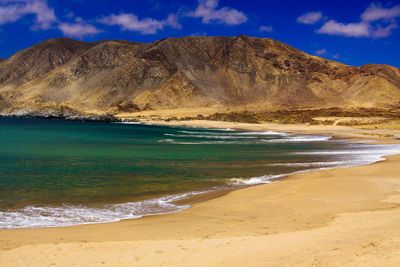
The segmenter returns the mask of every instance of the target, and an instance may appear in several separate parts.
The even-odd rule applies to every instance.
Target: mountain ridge
[[[241,35],[236,37],[196,37],[166,38],[150,43],[131,42],[120,40],[106,40],[94,42],[84,42],[66,38],[50,39],[23,50],[0,62],[0,113],[5,114],[26,113],[52,109],[57,110],[68,108],[84,113],[101,113],[114,114],[153,109],[196,108],[213,106],[226,107],[241,107],[271,109],[284,109],[335,107],[369,107],[390,108],[398,106],[400,102],[400,69],[384,64],[368,64],[357,67],[314,56],[276,40]]]

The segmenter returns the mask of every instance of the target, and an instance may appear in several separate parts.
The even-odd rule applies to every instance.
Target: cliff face
[[[360,67],[354,67],[312,56],[275,40],[241,36],[237,37],[197,37],[171,38],[148,44],[119,41],[105,41],[90,43],[81,42],[68,39],[51,39],[17,53],[10,58],[0,62],[0,112],[7,113],[22,111],[35,111],[47,108],[70,108],[83,112],[93,112],[114,113],[147,109],[164,109],[184,107],[227,106],[248,106],[262,108],[344,107],[394,107],[400,103],[400,69],[385,65],[367,65]]]

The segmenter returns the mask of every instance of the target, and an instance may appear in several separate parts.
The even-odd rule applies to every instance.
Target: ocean
[[[47,119],[1,117],[0,122],[0,229],[66,226],[84,224],[112,222],[155,214],[174,212],[190,207],[183,200],[205,193],[221,190],[232,190],[282,179],[289,174],[319,169],[363,165],[382,160],[384,155],[400,153],[400,145],[378,145],[353,141],[333,139],[329,136],[311,135],[300,135],[269,131],[253,132],[228,129],[209,129],[155,126],[138,124],[71,121]]]

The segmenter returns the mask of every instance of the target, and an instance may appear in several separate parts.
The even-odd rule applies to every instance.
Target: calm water
[[[228,187],[232,188],[271,181],[285,174],[317,168],[364,164],[379,160],[382,155],[396,153],[400,147],[392,146],[378,146],[334,140],[324,136],[301,136],[272,132],[249,132],[226,130],[210,130],[187,128],[176,128],[114,123],[91,123],[55,120],[33,119],[0,118],[0,228],[37,227],[115,221],[126,218],[134,218],[149,214],[175,211],[187,207],[175,205],[174,201],[209,190]]]

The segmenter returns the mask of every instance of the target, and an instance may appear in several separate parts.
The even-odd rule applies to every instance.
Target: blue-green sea
[[[0,121],[0,228],[47,227],[118,221],[122,219],[135,218],[147,215],[177,211],[189,207],[176,202],[199,194],[222,189],[232,189],[269,182],[283,177],[287,174],[315,169],[339,167],[366,164],[380,160],[385,155],[399,153],[400,147],[393,145],[379,145],[341,140],[334,140],[328,136],[287,134],[270,131],[256,132],[222,129],[175,128],[136,124],[71,121],[61,120],[2,117]]]

